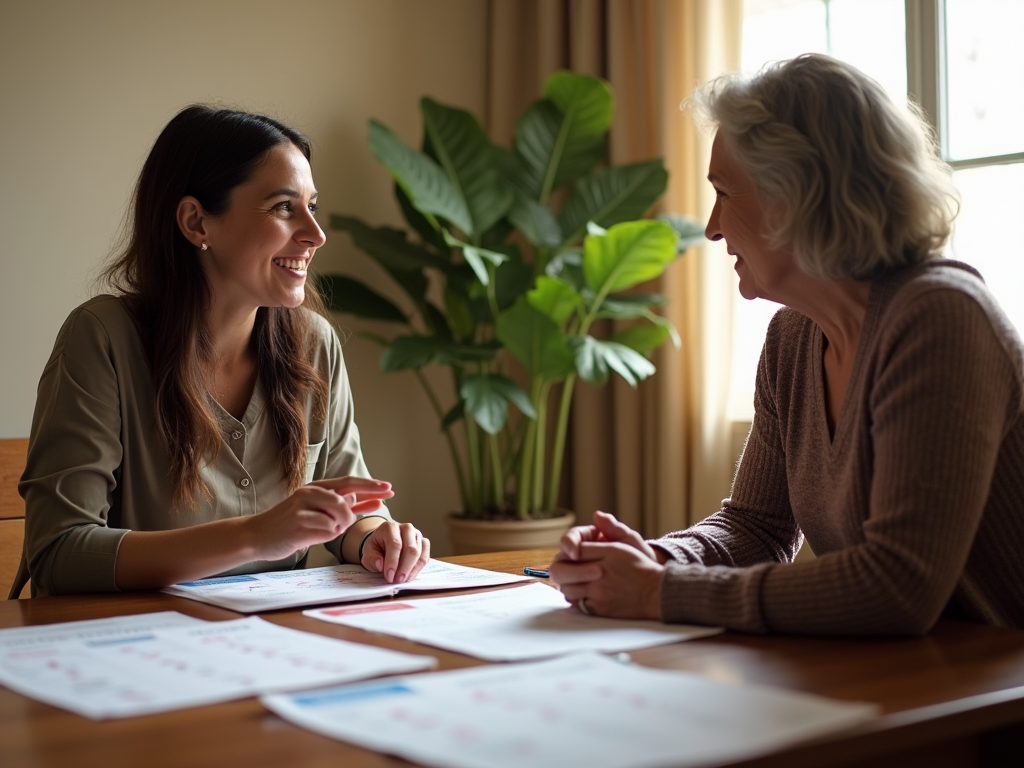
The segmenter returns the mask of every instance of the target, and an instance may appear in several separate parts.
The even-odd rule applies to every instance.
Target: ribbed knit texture
[[[993,625],[1024,627],[1024,352],[1019,337],[977,274],[968,266],[945,260],[902,271],[873,284],[853,371],[832,439],[826,422],[822,332],[810,319],[790,309],[779,310],[771,324],[757,372],[754,421],[729,498],[718,512],[689,529],[661,538],[654,543],[671,555],[661,599],[665,621],[720,625],[745,631],[826,634],[919,634],[927,631],[945,610]],[[804,535],[818,558],[792,563]]]

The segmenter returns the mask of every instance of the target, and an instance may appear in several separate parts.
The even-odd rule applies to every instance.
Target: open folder
[[[301,570],[291,570],[217,577],[182,583],[165,588],[164,592],[240,612],[247,613],[310,605],[349,602],[392,596],[404,591],[422,591],[473,588],[498,585],[530,580],[524,576],[512,575],[457,565],[431,559],[414,580],[401,584],[388,583],[381,573],[370,572],[357,565],[349,564]]]

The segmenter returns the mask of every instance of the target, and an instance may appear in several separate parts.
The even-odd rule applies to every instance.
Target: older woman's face
[[[792,254],[785,250],[771,248],[763,234],[765,214],[752,179],[733,157],[722,136],[717,134],[712,147],[708,177],[716,192],[716,201],[706,228],[706,236],[711,240],[725,240],[728,253],[736,257],[735,269],[739,277],[739,291],[745,299],[763,298],[783,302],[781,292],[787,279],[796,269]]]
[[[314,217],[317,195],[308,161],[299,149],[289,143],[278,145],[270,149],[249,180],[232,190],[228,210],[206,222],[209,250],[201,252],[200,259],[216,301],[222,305],[248,311],[260,307],[297,307],[302,303],[308,266],[317,248],[325,242],[325,236]]]

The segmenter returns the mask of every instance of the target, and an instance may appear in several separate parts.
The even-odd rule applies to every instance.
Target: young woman
[[[36,595],[147,589],[213,575],[302,567],[309,546],[323,542],[342,562],[357,562],[397,583],[413,578],[429,558],[429,543],[413,526],[394,522],[381,502],[392,495],[390,484],[372,479],[363,461],[341,347],[307,278],[309,263],[325,237],[315,218],[317,193],[311,176],[309,141],[271,117],[191,105],[166,125],[145,163],[137,185],[127,246],[105,273],[118,293],[94,298],[73,311],[62,328],[40,382],[26,470],[19,488],[26,502],[25,562]]]

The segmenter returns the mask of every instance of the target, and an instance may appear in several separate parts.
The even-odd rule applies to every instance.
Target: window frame
[[[904,0],[906,25],[906,45],[908,96],[918,103],[935,130],[943,160],[954,170],[1020,163],[1024,162],[1024,152],[955,160],[950,159],[948,148],[948,108],[943,80],[946,71],[945,60],[945,0]]]

